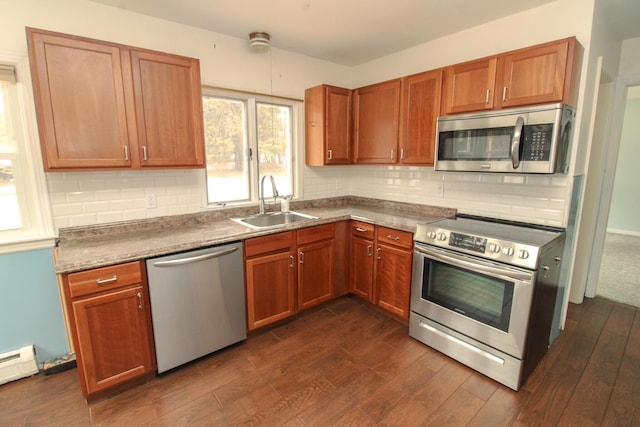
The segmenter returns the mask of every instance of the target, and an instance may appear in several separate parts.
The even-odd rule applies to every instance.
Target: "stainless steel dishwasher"
[[[146,261],[151,304],[151,309],[158,369],[159,374],[163,372],[240,341],[246,339],[246,326],[243,261],[242,256],[242,243],[235,243],[150,259]]]

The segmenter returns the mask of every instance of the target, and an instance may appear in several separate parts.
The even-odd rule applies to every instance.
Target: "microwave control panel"
[[[552,135],[553,125],[551,124],[541,124],[537,125],[529,125],[524,127],[524,134],[521,160],[534,161],[549,161],[551,152]]]

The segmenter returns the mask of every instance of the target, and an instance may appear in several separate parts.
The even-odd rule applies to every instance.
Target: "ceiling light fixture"
[[[262,32],[252,32],[249,36],[249,47],[253,50],[257,52],[264,52],[268,50],[270,46],[270,37],[268,33]]]

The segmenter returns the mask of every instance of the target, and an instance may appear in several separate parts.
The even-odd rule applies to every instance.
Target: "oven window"
[[[468,270],[431,260],[425,260],[424,267],[424,281],[422,289],[422,298],[430,301],[468,317],[508,333],[514,286],[512,282],[498,279]]]

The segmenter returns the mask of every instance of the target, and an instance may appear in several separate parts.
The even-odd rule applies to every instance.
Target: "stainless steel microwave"
[[[461,115],[439,117],[437,121],[435,171],[491,172],[533,174],[567,173],[575,113],[573,109],[563,104],[548,104],[535,106]]]

